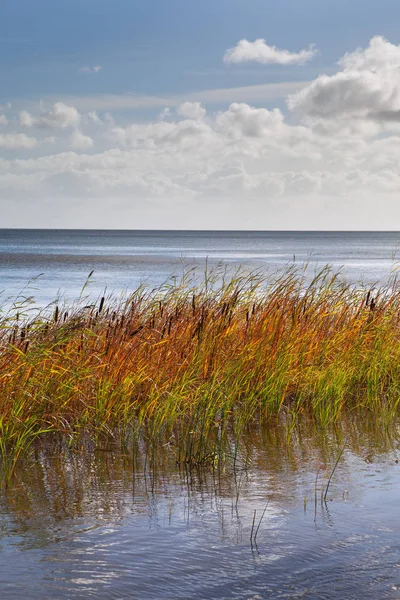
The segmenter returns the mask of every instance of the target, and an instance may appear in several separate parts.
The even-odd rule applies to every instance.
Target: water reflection
[[[400,466],[398,462],[398,427],[352,417],[324,434],[314,423],[303,421],[288,435],[288,427],[280,424],[249,432],[243,440],[237,461],[216,462],[212,468],[179,469],[167,447],[155,458],[142,453],[107,451],[107,446],[72,451],[59,444],[45,448],[37,448],[31,458],[20,465],[10,486],[2,491],[0,503],[0,583],[4,598],[16,598],[29,593],[29,598],[246,598],[400,598],[398,499],[400,488]],[[321,491],[344,443],[345,451],[332,480],[326,503],[321,501]],[[253,518],[259,530],[255,541],[250,542]]]

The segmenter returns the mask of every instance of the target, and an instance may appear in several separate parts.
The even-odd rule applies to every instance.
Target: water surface
[[[322,599],[367,599],[400,598],[400,526],[398,518],[398,500],[400,492],[400,472],[396,427],[389,440],[382,432],[360,431],[350,422],[345,432],[339,431],[324,440],[321,433],[304,428],[290,440],[279,430],[248,437],[241,460],[217,464],[206,469],[179,469],[171,458],[165,457],[156,464],[130,454],[107,450],[102,444],[77,453],[64,449],[38,450],[31,460],[21,463],[9,488],[2,491],[0,505],[0,583],[3,597],[12,599],[27,595],[33,599],[54,598],[223,599],[295,598]],[[321,502],[321,490],[344,442],[346,448],[328,491],[327,502]],[[255,530],[260,525],[256,539],[249,542],[255,510]]]
[[[396,232],[237,232],[143,231],[49,230],[4,230],[0,231],[0,287],[8,297],[19,294],[32,295],[41,306],[50,302],[60,293],[70,300],[78,296],[89,273],[95,271],[87,290],[98,296],[106,290],[118,294],[123,290],[130,292],[143,282],[152,287],[181,278],[183,273],[194,267],[202,277],[206,266],[210,269],[222,264],[232,274],[239,266],[248,271],[257,269],[268,274],[294,263],[301,265],[308,261],[310,274],[328,263],[335,270],[341,269],[344,277],[353,282],[372,283],[378,281],[386,281],[396,263],[397,250],[400,242],[400,234]]]

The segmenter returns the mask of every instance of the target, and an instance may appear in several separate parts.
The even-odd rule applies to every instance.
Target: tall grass
[[[202,286],[190,286],[185,278],[182,283],[151,290],[141,287],[131,295],[119,301],[103,297],[88,305],[78,303],[67,309],[56,306],[52,314],[45,311],[33,317],[23,316],[21,306],[4,313],[0,323],[0,452],[4,468],[10,473],[21,454],[33,441],[52,432],[61,433],[72,441],[83,435],[141,439],[156,451],[158,445],[167,444],[175,452],[177,461],[195,464],[214,460],[216,449],[230,445],[254,421],[270,421],[279,416],[293,422],[297,415],[307,413],[324,426],[334,422],[343,410],[374,413],[391,418],[397,414],[400,396],[400,289],[395,278],[379,289],[366,289],[348,285],[326,267],[307,285],[304,272],[293,267],[269,280],[257,275],[239,275],[227,281],[207,276]]]

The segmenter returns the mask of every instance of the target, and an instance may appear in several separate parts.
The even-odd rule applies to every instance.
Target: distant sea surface
[[[0,286],[4,298],[14,297],[21,293],[26,296],[34,296],[36,304],[45,305],[61,295],[68,301],[78,297],[89,273],[94,271],[85,293],[96,295],[105,292],[119,294],[123,291],[134,291],[142,282],[152,287],[181,278],[183,272],[195,267],[199,277],[204,272],[206,261],[209,269],[222,265],[232,274],[238,266],[248,270],[258,269],[271,273],[295,262],[299,265],[309,262],[309,273],[329,263],[334,270],[341,270],[343,278],[355,283],[385,282],[399,259],[400,232],[269,232],[227,231],[221,232],[197,231],[35,230],[19,230],[1,229],[0,234]]]

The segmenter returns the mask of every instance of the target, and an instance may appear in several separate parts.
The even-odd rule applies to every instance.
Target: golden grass
[[[202,287],[190,287],[187,282],[153,291],[141,288],[120,303],[102,298],[93,305],[84,307],[79,303],[67,311],[56,307],[52,315],[41,314],[31,319],[21,316],[21,306],[4,315],[0,323],[0,453],[10,473],[21,454],[34,440],[50,431],[60,432],[73,439],[81,433],[144,437],[153,444],[170,444],[179,461],[213,461],[216,444],[228,432],[233,440],[250,422],[267,420],[281,414],[292,417],[302,413],[309,413],[323,425],[336,421],[343,409],[383,413],[389,418],[397,413],[400,395],[400,290],[395,279],[379,289],[362,289],[347,285],[326,268],[307,286],[302,272],[292,268],[267,281],[256,275],[238,276],[219,285],[207,277]]]

